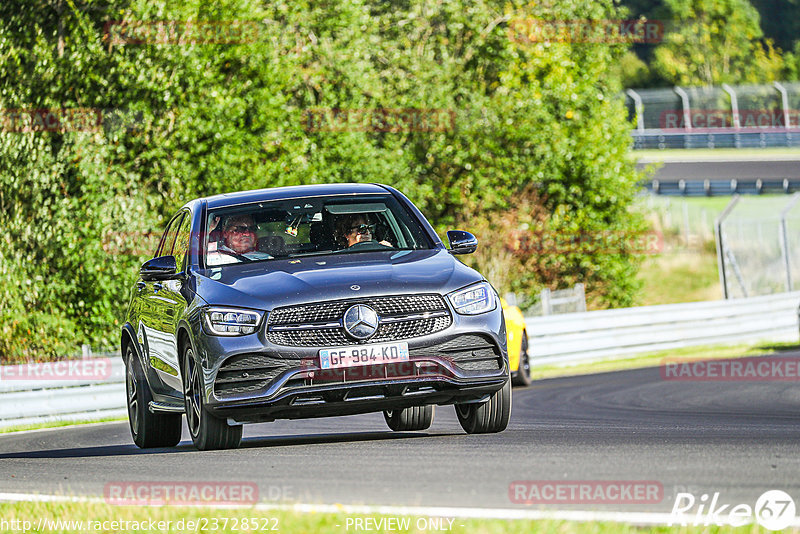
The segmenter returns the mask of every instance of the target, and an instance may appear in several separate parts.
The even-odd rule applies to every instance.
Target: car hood
[[[409,251],[386,251],[303,257],[290,260],[277,260],[204,269],[198,272],[196,290],[200,297],[212,305],[237,306],[266,310],[288,305],[321,301],[395,294],[447,293],[483,279],[481,275],[454,258],[446,249]]]

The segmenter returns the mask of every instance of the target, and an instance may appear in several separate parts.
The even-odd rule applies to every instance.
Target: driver
[[[207,265],[217,265],[235,263],[250,260],[272,259],[271,255],[257,250],[256,226],[252,216],[244,214],[227,217],[222,224],[221,241],[214,243],[210,243],[207,257]]]
[[[343,247],[348,248],[358,243],[367,242],[373,242],[378,243],[384,246],[391,247],[391,243],[385,240],[378,242],[373,240],[375,225],[368,223],[367,218],[364,214],[351,214],[340,217],[337,222],[336,229],[336,240]]]

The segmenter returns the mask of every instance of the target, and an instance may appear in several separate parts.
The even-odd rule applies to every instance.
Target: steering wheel
[[[386,248],[391,248],[386,246],[375,240],[371,240],[369,241],[364,241],[356,243],[347,248],[347,250],[358,250],[370,248],[373,249],[378,250]]]

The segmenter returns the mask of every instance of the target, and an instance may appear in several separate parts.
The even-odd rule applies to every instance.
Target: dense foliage
[[[5,229],[0,260],[0,360],[10,361],[74,351],[77,343],[114,347],[137,267],[153,251],[153,240],[170,214],[189,198],[226,191],[292,184],[348,181],[389,183],[406,192],[440,230],[459,225],[475,231],[486,246],[471,259],[503,290],[530,292],[585,282],[593,301],[602,306],[630,304],[635,296],[635,255],[626,243],[610,248],[544,250],[534,244],[545,235],[626,236],[639,230],[639,221],[628,212],[638,177],[625,155],[631,143],[615,65],[626,49],[622,44],[530,42],[511,32],[510,21],[524,17],[601,20],[618,17],[611,0],[575,0],[547,3],[453,0],[448,2],[351,0],[313,2],[309,0],[186,2],[148,1],[6,0],[0,4],[0,105],[4,120],[0,138],[0,226]],[[235,43],[164,42],[153,44],[117,43],[112,35],[110,21],[173,21],[245,22],[250,36]],[[436,127],[378,128],[310,126],[310,117],[332,117],[335,110],[427,110],[439,113]],[[21,128],[8,119],[20,110],[30,118],[32,110],[61,110],[57,126]],[[87,126],[66,115],[82,109],[100,118]]]
[[[637,44],[632,52],[628,52],[621,63],[624,86],[631,87],[694,86],[749,83],[768,84],[777,80],[800,81],[800,35],[797,30],[800,23],[800,4],[793,0],[622,0],[631,19],[640,17],[662,22],[665,30],[663,37],[654,42]]]

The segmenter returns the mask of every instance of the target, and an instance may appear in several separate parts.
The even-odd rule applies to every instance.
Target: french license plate
[[[407,342],[341,347],[320,350],[320,367],[324,369],[341,368],[401,362],[409,360],[408,346]]]

